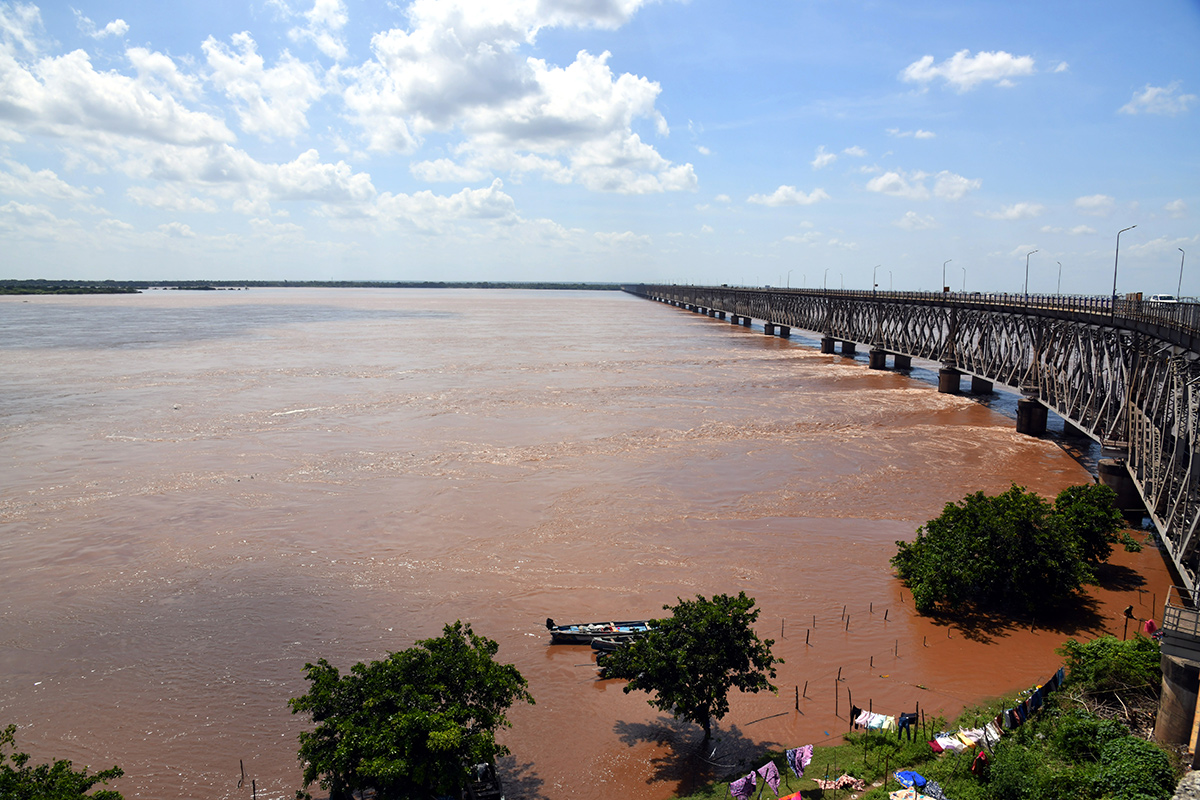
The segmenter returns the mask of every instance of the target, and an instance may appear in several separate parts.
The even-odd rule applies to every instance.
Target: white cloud
[[[1082,235],[1095,234],[1096,230],[1086,225],[1079,225],[1069,229],[1065,229],[1060,227],[1046,226],[1042,226],[1040,230],[1045,233],[1075,235]]]
[[[0,3],[0,41],[6,50],[20,50],[31,55],[36,55],[40,49],[37,40],[42,27],[42,22],[39,8],[31,3],[15,2],[11,4]]]
[[[960,199],[968,193],[981,187],[982,183],[981,179],[969,179],[948,171],[942,171],[937,174],[934,189],[935,196],[943,199],[956,200]]]
[[[940,78],[960,92],[968,91],[985,82],[991,82],[1003,86],[1013,86],[1011,78],[1031,75],[1034,71],[1034,59],[1030,56],[1015,56],[1004,51],[982,52],[972,57],[968,49],[958,51],[949,59],[935,66],[933,56],[927,55],[905,68],[901,74],[903,81],[926,84]]]
[[[1063,61],[1056,65],[1053,70],[1054,73],[1060,73],[1065,72],[1069,70],[1069,66],[1067,62]]]
[[[212,201],[191,195],[183,186],[176,184],[163,184],[155,187],[133,186],[126,191],[126,195],[137,204],[141,206],[177,212],[193,212],[214,213],[219,207]]]
[[[35,172],[25,164],[10,160],[3,161],[9,171],[0,171],[0,196],[48,197],[53,199],[81,201],[94,196],[95,192],[68,184],[57,176],[53,171],[46,169]]]
[[[789,205],[809,205],[832,198],[822,189],[818,188],[807,194],[798,190],[794,186],[782,185],[769,195],[756,194],[749,197],[746,202],[775,207]]]
[[[1101,194],[1078,197],[1074,202],[1075,207],[1084,213],[1096,216],[1105,216],[1110,213],[1114,205],[1114,199],[1109,196]]]
[[[257,53],[255,41],[244,31],[231,37],[236,52],[210,36],[201,44],[211,71],[210,80],[235,104],[242,130],[269,139],[278,136],[292,138],[307,129],[306,112],[311,105],[323,92],[319,80],[310,66],[296,59],[284,50],[275,67],[265,68],[263,58]]]
[[[908,211],[902,218],[893,224],[899,227],[908,230],[927,230],[937,228],[938,224],[932,216],[922,216],[912,211]]]
[[[122,19],[116,19],[106,24],[103,28],[97,29],[94,22],[77,9],[72,9],[75,16],[78,29],[84,34],[96,39],[100,39],[109,36],[123,37],[129,30],[129,25]]]
[[[157,229],[169,237],[176,238],[196,238],[196,235],[188,225],[173,220],[172,222],[159,225]]]
[[[890,171],[870,180],[866,186],[867,190],[910,199],[925,199],[929,198],[929,192],[923,182],[928,173],[917,172],[910,175],[896,171]]]
[[[725,203],[727,204],[732,202],[730,196],[726,194],[718,194],[714,199],[715,202]]]
[[[998,211],[980,212],[979,216],[997,220],[1017,220],[1038,217],[1044,210],[1044,206],[1034,203],[1021,202],[1012,205],[1003,207]]]
[[[1142,113],[1166,115],[1174,115],[1188,111],[1189,107],[1197,101],[1197,96],[1192,94],[1179,94],[1180,81],[1175,81],[1166,87],[1155,87],[1147,84],[1141,92],[1135,92],[1130,102],[1120,108],[1118,112],[1132,115]]]
[[[410,165],[410,171],[413,176],[425,182],[472,182],[480,180],[488,176],[487,171],[474,167],[460,165],[448,159],[441,158],[431,161],[422,161]]]
[[[289,38],[294,42],[311,41],[322,54],[339,62],[347,56],[347,48],[340,33],[350,19],[343,0],[314,0],[313,7],[309,10],[300,14],[304,19],[304,25],[293,27],[288,31]],[[276,7],[282,9],[287,16],[295,16],[295,12],[280,2],[275,2]]]
[[[455,150],[461,164],[477,171],[539,172],[551,180],[576,182],[595,190],[633,194],[694,189],[697,183],[692,164],[673,165],[632,129],[635,120],[649,120],[659,137],[670,134],[666,120],[654,106],[662,89],[656,82],[629,74],[614,75],[608,64],[609,52],[593,55],[583,50],[564,68],[521,54],[522,47],[532,43],[541,29],[559,26],[615,28],[627,21],[644,0],[584,4],[535,2],[489,3],[478,0],[417,0],[407,10],[409,28],[384,31],[372,37],[373,58],[362,65],[339,70],[345,85],[343,97],[351,119],[361,128],[369,150],[381,152],[413,152],[430,133],[459,130],[467,137]]]
[[[704,146],[696,145],[696,150],[702,155],[706,156],[711,155],[710,149]]]
[[[797,235],[790,235],[783,237],[783,241],[791,243],[802,244],[813,244],[819,241],[824,236],[820,232],[814,231],[810,231]]]
[[[199,78],[181,72],[173,60],[165,54],[138,47],[134,47],[126,49],[126,56],[138,75],[138,79],[148,90],[162,94],[173,92],[191,100],[197,99],[202,93],[202,83]]]
[[[866,157],[868,154],[866,150],[858,146],[852,146],[844,149],[843,154],[854,157]]]
[[[1166,204],[1163,209],[1171,217],[1177,219],[1181,219],[1187,216],[1188,206],[1182,199],[1177,199]]]
[[[84,50],[77,50],[62,56],[41,58],[29,65],[23,65],[11,58],[0,58],[0,86],[4,87],[5,102],[0,110],[0,120],[19,120],[22,130],[84,142],[111,144],[113,137],[174,144],[206,144],[231,141],[234,137],[223,122],[205,113],[188,110],[170,95],[143,82],[114,72],[96,72]]]
[[[428,190],[410,194],[382,193],[375,201],[373,215],[385,223],[402,224],[427,233],[441,233],[458,221],[483,220],[498,224],[514,224],[520,221],[513,199],[503,191],[503,182],[497,178],[489,187],[482,189],[466,189],[449,196],[436,195]]]
[[[635,234],[629,230],[622,232],[596,232],[593,237],[601,243],[610,247],[646,247],[652,245],[652,240],[650,236]]]
[[[919,129],[915,131],[902,131],[897,128],[889,128],[886,132],[891,136],[899,138],[906,138],[910,137],[918,139],[931,139],[936,137],[935,133]]]
[[[811,163],[812,169],[820,169],[834,162],[837,158],[836,154],[826,152],[823,145],[817,148],[815,157]]]

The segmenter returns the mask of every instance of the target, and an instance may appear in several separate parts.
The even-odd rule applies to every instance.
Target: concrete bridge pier
[[[1162,676],[1160,702],[1154,732],[1155,740],[1161,743],[1187,743],[1192,732],[1198,694],[1200,690],[1200,665],[1188,659],[1170,656],[1164,653],[1160,657]]]
[[[717,311],[715,316],[719,319],[723,320],[727,317],[724,311]]]
[[[970,393],[973,395],[986,394],[990,394],[994,391],[992,382],[972,375]]]
[[[831,354],[835,352],[835,341],[832,337],[822,336],[820,344],[820,351],[824,354]]]
[[[741,324],[745,327],[751,327],[751,321],[752,323],[751,317],[746,316],[742,318]]]
[[[1139,508],[1143,505],[1133,480],[1129,473],[1124,459],[1104,458],[1098,462],[1098,476],[1099,482],[1114,490],[1117,494],[1116,504],[1118,508],[1123,509]]]
[[[775,333],[775,325],[769,322],[764,322],[764,334],[768,336],[773,336]]]
[[[869,352],[869,369],[876,370],[881,370],[886,369],[887,355],[887,351],[880,348],[872,347]]]
[[[843,356],[854,356],[856,353],[856,346],[855,342],[849,341],[842,341],[841,352]]]
[[[906,370],[911,369],[911,356],[896,354],[895,353],[893,367],[898,370],[902,369]]]
[[[1016,432],[1034,436],[1040,436],[1046,432],[1047,420],[1047,408],[1035,399],[1024,397],[1018,400]]]
[[[790,326],[779,325],[777,328],[778,336],[782,338],[790,338]]]
[[[961,373],[955,368],[951,366],[944,366],[939,369],[938,376],[938,393],[960,394],[961,389]]]
[[[729,320],[732,325],[738,325],[740,322],[740,316],[735,314],[729,314]]]

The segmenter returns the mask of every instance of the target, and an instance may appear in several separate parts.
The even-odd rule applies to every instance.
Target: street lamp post
[[[889,273],[889,292],[893,292],[892,271],[889,270],[888,275]]]
[[[1026,302],[1028,301],[1028,283],[1029,261],[1029,257],[1033,254],[1040,251],[1036,249],[1027,253],[1026,261],[1025,282],[1024,291]]]
[[[874,296],[878,285],[876,281],[876,270],[882,265],[877,265],[873,268],[872,279],[872,292]]]
[[[1117,278],[1119,258],[1119,247],[1120,235],[1126,231],[1138,227],[1134,225],[1121,229],[1116,236],[1116,243],[1114,259],[1114,275],[1112,295],[1112,315],[1115,317],[1117,294]]]
[[[1186,255],[1185,251],[1181,248],[1177,248],[1181,253],[1181,262],[1178,286],[1177,287],[1176,299],[1178,300],[1181,295],[1181,288],[1185,257]]]
[[[944,292],[948,291],[948,287],[946,283],[946,265],[952,261],[952,259],[947,259],[943,264],[942,289],[943,293]]]
[[[823,282],[823,291],[827,291],[827,275],[830,268],[826,268],[824,273]]]
[[[1057,285],[1056,294],[1061,295],[1061,278],[1062,266],[1061,262],[1057,262],[1058,266],[1058,280]]]
[[[786,288],[790,288],[790,277],[792,272],[793,271],[789,269],[787,276],[787,281]]]
[[[963,274],[963,286],[962,290],[965,295],[966,270],[966,267],[961,267]]]

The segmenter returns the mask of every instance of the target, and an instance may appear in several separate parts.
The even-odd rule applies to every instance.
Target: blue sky
[[[1022,292],[1029,252],[1029,292],[1110,293],[1117,230],[1138,225],[1122,235],[1118,291],[1175,292],[1183,259],[1183,295],[1200,295],[1200,2],[1171,0],[1134,6],[1109,2],[727,2],[723,0],[427,0],[361,3],[354,0],[254,0],[166,3],[81,1],[73,4],[0,3],[0,278],[184,278],[646,281],[860,288],[937,289],[943,278],[956,290]]]

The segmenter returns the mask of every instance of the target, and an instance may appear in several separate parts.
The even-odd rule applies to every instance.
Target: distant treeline
[[[621,284],[603,283],[516,282],[392,281],[262,281],[248,280],[218,281],[195,280],[181,281],[96,281],[35,279],[31,280],[0,280],[0,294],[74,294],[135,293],[150,289],[193,290],[242,289],[276,287],[301,288],[431,288],[582,290],[616,291],[621,289]]]

